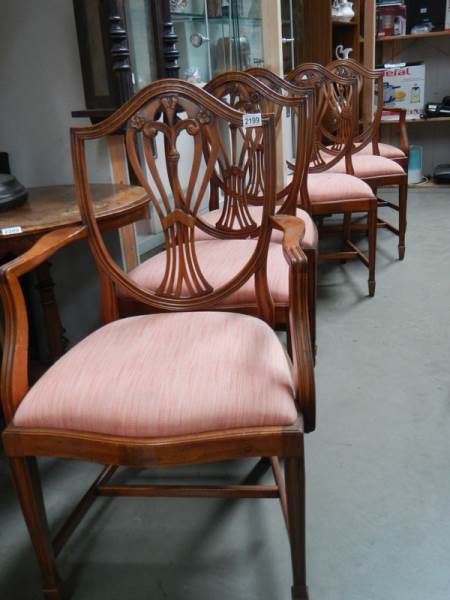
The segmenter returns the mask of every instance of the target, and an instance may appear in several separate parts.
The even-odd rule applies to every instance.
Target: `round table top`
[[[0,211],[0,239],[13,238],[40,235],[57,228],[80,224],[81,218],[75,196],[75,189],[73,185],[59,185],[53,186],[28,188],[28,199],[23,205],[7,211]],[[125,214],[132,209],[137,208],[148,203],[148,197],[143,187],[115,184],[92,184],[90,187],[98,220],[102,221]]]

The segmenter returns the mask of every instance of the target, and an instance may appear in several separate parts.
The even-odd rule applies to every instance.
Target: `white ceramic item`
[[[340,0],[333,0],[332,9],[332,17],[335,19],[339,19],[341,16],[341,7]]]
[[[352,2],[348,0],[341,0],[340,7],[340,13],[339,18],[346,21],[350,21],[354,18],[355,14],[353,7],[353,2]]]
[[[344,49],[343,45],[338,45],[335,50],[335,54],[337,59],[348,59],[350,54],[354,51],[351,47],[345,48]]]

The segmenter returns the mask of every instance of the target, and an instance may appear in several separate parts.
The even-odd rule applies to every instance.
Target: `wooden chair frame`
[[[71,132],[72,150],[76,191],[84,225],[55,231],[44,236],[27,253],[0,267],[0,291],[6,315],[5,343],[0,392],[7,424],[3,437],[4,446],[42,576],[44,597],[50,600],[61,600],[62,590],[54,560],[97,496],[190,496],[237,498],[280,498],[285,510],[291,544],[294,581],[291,594],[294,600],[307,600],[305,565],[304,466],[303,434],[315,428],[314,370],[308,319],[307,261],[299,245],[304,234],[304,222],[291,215],[273,215],[275,200],[275,152],[274,119],[272,115],[262,116],[263,142],[271,150],[264,153],[266,198],[257,250],[240,272],[227,284],[215,290],[192,291],[188,298],[176,284],[172,294],[163,286],[153,293],[138,287],[113,261],[103,243],[94,213],[89,188],[84,150],[85,141],[101,138],[123,128],[132,138],[134,128],[144,128],[150,139],[156,126],[162,128],[167,139],[166,156],[172,163],[172,175],[176,178],[176,154],[173,142],[180,127],[187,126],[194,137],[201,130],[210,136],[217,116],[237,125],[243,116],[193,85],[175,80],[160,80],[142,90],[115,113],[97,125],[73,128]],[[291,339],[293,379],[299,414],[297,422],[290,427],[256,427],[159,438],[133,438],[69,430],[18,427],[12,417],[29,389],[27,372],[28,354],[28,327],[25,303],[19,278],[52,256],[57,250],[87,234],[101,278],[103,319],[107,324],[119,318],[114,285],[124,286],[133,297],[158,311],[173,312],[208,310],[254,275],[260,316],[269,323],[273,322],[273,305],[265,281],[267,252],[272,226],[284,232],[283,251],[290,268],[289,330]],[[139,467],[184,465],[259,456],[285,457],[286,488],[278,471],[277,486],[193,486],[115,485],[109,482],[119,466]],[[103,463],[105,467],[52,540],[49,533],[36,460],[38,456],[70,458]],[[186,228],[193,231],[192,211],[185,196],[186,205],[180,202],[163,217],[169,242],[177,235],[177,247],[187,243]],[[191,114],[182,126],[175,117],[174,105],[183,105]],[[169,117],[164,125],[155,116],[160,109]],[[214,139],[211,148],[217,148],[218,141]]]
[[[320,173],[324,172],[343,159],[347,167],[351,170],[351,156],[353,140],[353,124],[357,114],[357,79],[343,78],[314,63],[305,63],[287,75],[286,80],[295,88],[301,89],[314,87],[316,103],[312,157],[309,173]],[[369,270],[368,288],[370,297],[375,294],[376,229],[376,199],[367,198],[344,200],[338,199],[329,202],[311,203],[309,196],[305,177],[299,197],[302,208],[320,219],[330,214],[339,213],[344,214],[343,249],[338,252],[319,252],[319,259],[359,259]],[[369,251],[367,257],[351,240],[351,231],[347,224],[352,212],[365,212],[368,216],[369,240]],[[280,78],[272,72],[262,68],[255,68],[248,71],[268,85],[280,86]],[[331,131],[327,123],[330,104],[341,102],[341,109],[337,116],[335,132]],[[333,159],[327,162],[323,160],[323,151],[328,150],[327,140],[332,146]],[[333,229],[321,228],[322,233],[335,233]]]
[[[383,111],[399,116],[400,147],[405,157],[390,160],[399,164],[405,171],[404,175],[391,175],[363,178],[372,188],[376,195],[379,187],[388,186],[394,186],[399,188],[399,199],[398,204],[386,200],[377,196],[379,208],[388,207],[395,211],[399,214],[399,223],[398,227],[378,216],[376,225],[380,228],[386,228],[399,237],[398,254],[400,260],[404,259],[407,221],[408,169],[409,153],[409,143],[406,125],[406,109],[387,107],[383,105],[383,82],[384,76],[382,71],[372,70],[351,59],[334,61],[326,67],[343,78],[357,78],[359,94],[363,91],[365,81],[371,81],[377,89],[377,108],[372,121],[366,128],[354,137],[354,143],[351,155],[356,155],[364,148],[371,144],[373,155],[380,155],[379,145],[381,133],[381,124]],[[355,131],[359,130],[359,114],[355,118]],[[352,225],[352,229],[359,229],[359,225]]]
[[[297,112],[299,122],[303,124],[298,141],[299,165],[303,165],[303,169],[298,169],[292,182],[276,193],[276,214],[295,214],[298,190],[302,187],[306,166],[309,162],[312,136],[311,118],[314,110],[314,89],[306,89],[300,91],[282,80],[284,87],[288,89],[289,95],[283,96],[275,92],[248,74],[235,71],[222,74],[207,83],[203,89],[230,105],[225,96],[231,95],[234,108],[243,112],[274,112],[276,125],[280,119],[282,108],[287,107]],[[260,230],[246,210],[246,206],[237,205],[231,214],[228,206],[224,204],[221,216],[215,228],[209,225],[196,215],[196,226],[209,235],[218,239],[242,239],[259,236]],[[232,152],[239,153],[238,142],[245,144],[251,142],[255,147],[253,154],[255,167],[253,177],[249,178],[245,196],[248,204],[262,206],[264,202],[264,193],[261,176],[261,158],[262,154],[261,131],[257,128],[256,139],[250,141],[241,121],[240,125],[234,128],[232,142],[234,146]],[[317,252],[313,249],[303,248],[309,266],[309,302],[311,337],[315,348],[316,321],[315,316],[316,308]],[[209,207],[211,211],[219,208],[219,190],[225,190],[225,185],[221,173],[217,170],[212,179]],[[119,311],[122,316],[141,314],[144,308],[142,304],[127,298],[119,298]],[[276,303],[275,308],[275,321],[278,327],[287,328],[288,305]],[[257,304],[239,305],[227,305],[227,309],[252,315],[258,312]],[[233,229],[238,217],[242,222],[242,226]],[[146,308],[149,313],[152,309]]]
[[[277,191],[276,204],[276,214],[295,215],[299,194],[305,179],[312,149],[314,105],[314,88],[300,90],[281,79],[278,89],[266,85],[253,76],[250,71],[244,72],[233,71],[220,74],[206,84],[204,89],[230,106],[243,112],[255,113],[262,112],[273,112],[275,116],[275,125],[279,126],[283,109],[288,108],[296,113],[300,125],[297,140],[298,166],[290,183]],[[316,307],[317,285],[317,249],[304,247],[302,249],[307,258],[309,273],[308,277],[310,328],[313,347],[316,353]],[[261,160],[258,155],[258,163],[254,171],[255,176],[251,181],[253,193],[249,194],[249,204],[264,205],[264,194],[260,184],[262,174],[260,168]],[[276,308],[276,325],[287,327],[287,306],[278,306]],[[210,211],[218,208],[218,194],[211,194]],[[264,150],[262,143],[258,154],[262,154]],[[245,136],[244,131],[239,129],[241,136]],[[217,184],[218,189],[221,185],[220,179]],[[260,192],[255,194],[254,189]]]

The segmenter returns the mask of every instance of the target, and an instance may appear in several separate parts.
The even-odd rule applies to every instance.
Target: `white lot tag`
[[[1,228],[0,232],[3,235],[8,235],[20,233],[22,232],[22,227],[18,226],[14,227]]]
[[[262,118],[261,113],[247,113],[243,115],[243,128],[259,127],[262,126]]]

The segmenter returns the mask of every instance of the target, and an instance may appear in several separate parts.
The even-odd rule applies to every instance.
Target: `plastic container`
[[[422,170],[422,162],[423,150],[422,146],[411,145],[409,149],[408,177],[408,184],[416,184],[422,182],[424,178]]]

